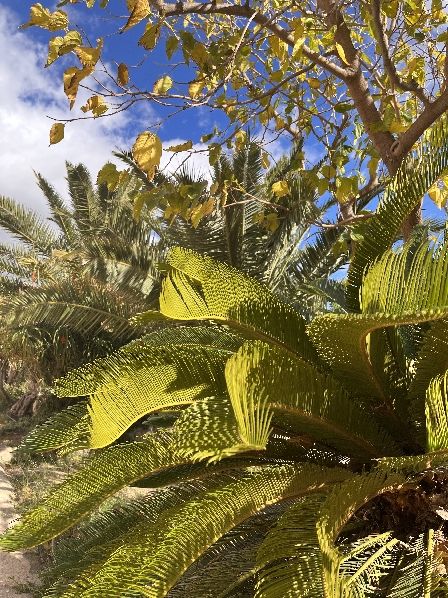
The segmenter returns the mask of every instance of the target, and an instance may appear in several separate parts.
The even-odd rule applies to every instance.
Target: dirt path
[[[13,587],[18,584],[24,584],[33,581],[32,570],[36,565],[36,561],[32,555],[17,553],[10,553],[0,552],[0,598],[29,598],[29,594],[19,593]],[[17,517],[13,504],[13,489],[10,483],[4,466],[8,464],[11,458],[12,450],[10,447],[4,447],[0,446],[0,532],[4,531],[10,522]]]

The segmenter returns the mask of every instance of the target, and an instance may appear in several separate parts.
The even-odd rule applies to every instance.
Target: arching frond
[[[154,471],[181,463],[184,461],[172,451],[170,436],[159,432],[159,434],[147,437],[143,441],[111,446],[96,454],[85,462],[83,468],[54,488],[43,502],[23,516],[21,520],[3,534],[0,538],[0,547],[5,550],[15,551],[20,547],[32,547],[52,539],[71,527],[96,508],[106,499],[122,488]]]
[[[226,379],[241,438],[250,445],[264,448],[267,441],[271,419],[278,426],[293,430],[297,434],[309,434],[316,440],[339,449],[343,454],[375,456],[398,453],[394,444],[372,419],[372,414],[363,411],[362,407],[355,403],[333,378],[321,374],[314,366],[281,350],[259,342],[247,342],[228,362],[226,368]]]
[[[437,122],[425,135],[416,150],[405,160],[397,174],[387,187],[375,214],[359,231],[364,239],[358,243],[354,257],[351,261],[348,279],[347,296],[348,306],[355,311],[359,311],[359,292],[365,268],[391,247],[403,222],[406,217],[420,201],[428,190],[448,166],[448,127],[446,117]]]
[[[350,578],[341,577],[341,566],[346,558],[336,544],[337,539],[344,526],[357,509],[374,497],[387,491],[398,488],[404,483],[406,478],[399,474],[385,474],[381,472],[373,472],[372,474],[362,475],[345,481],[333,489],[321,509],[317,525],[317,534],[323,559],[323,580],[325,591],[331,596],[344,596],[345,587],[350,583]]]
[[[67,244],[72,245],[78,240],[79,234],[74,223],[73,216],[69,208],[56,190],[40,173],[36,173],[37,182],[46,199],[51,212],[51,219],[59,228],[63,236],[64,240]]]
[[[374,374],[369,356],[369,349],[366,341],[368,334],[377,329],[442,319],[448,316],[448,286],[441,283],[448,276],[448,245],[432,248],[425,243],[417,252],[411,252],[406,247],[401,251],[389,251],[365,274],[361,296],[362,314],[337,315],[329,314],[316,317],[307,329],[322,357],[331,365],[335,374],[352,390],[367,396],[384,396],[384,390]]]
[[[117,439],[134,423],[145,415],[172,406],[187,405],[212,393],[226,390],[223,373],[225,362],[238,347],[241,341],[227,332],[216,333],[211,343],[211,329],[182,328],[175,331],[162,331],[149,335],[112,355],[71,373],[65,378],[56,382],[55,389],[60,396],[90,395],[91,447],[97,448],[106,446]]]
[[[249,335],[268,339],[311,359],[316,355],[306,335],[305,322],[290,306],[280,301],[264,286],[234,269],[206,257],[202,257],[193,252],[177,248],[171,251],[168,256],[168,263],[173,270],[164,281],[160,302],[161,313],[170,318],[182,320],[200,320],[209,319],[221,321]]]
[[[44,255],[48,255],[51,249],[58,246],[58,238],[37,214],[17,203],[11,199],[4,196],[0,196],[0,226],[7,231],[14,237],[25,244],[26,246],[39,252]]]
[[[415,365],[415,375],[410,385],[409,392],[410,399],[423,398],[431,380],[436,376],[444,373],[448,368],[448,319],[443,319],[432,322],[430,328],[424,334]]]
[[[271,530],[259,548],[256,562],[258,571],[255,598],[276,598],[280,596],[287,598],[321,598],[323,591],[321,574],[322,562],[316,531],[316,521],[325,495],[318,495],[301,498],[286,511]]]
[[[63,449],[63,452],[66,452],[89,447],[89,439],[90,419],[88,413],[88,406],[87,402],[83,401],[69,407],[57,413],[44,422],[44,423],[33,428],[29,434],[25,437],[17,449],[22,450],[41,452]]]
[[[438,376],[432,380],[426,392],[426,421],[427,443],[427,451],[432,452],[448,450],[448,370],[444,376]]]
[[[273,468],[269,466],[254,468],[241,477],[224,479],[220,486],[210,492],[204,492],[194,499],[185,502],[178,509],[170,509],[160,516],[154,525],[143,522],[135,532],[131,534],[95,574],[84,580],[83,592],[79,596],[92,597],[106,594],[112,598],[122,596],[125,592],[138,591],[154,598],[165,595],[190,565],[214,543],[233,527],[245,521],[270,504],[323,486],[331,480],[344,479],[348,473],[337,470],[325,470],[310,465],[306,466],[286,466]],[[310,487],[311,476],[313,481]]]

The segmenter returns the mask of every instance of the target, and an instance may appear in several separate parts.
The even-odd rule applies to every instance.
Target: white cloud
[[[48,147],[49,130],[52,123],[46,116],[47,114],[60,118],[68,115],[67,100],[63,94],[61,82],[57,73],[43,70],[47,49],[37,43],[26,33],[17,30],[18,22],[15,14],[4,7],[0,7],[0,122],[2,142],[0,146],[0,194],[9,196],[42,214],[46,214],[45,203],[36,185],[33,170],[40,172],[61,192],[65,194],[65,161],[86,163],[93,174],[109,159],[114,148],[129,146],[129,141],[126,137],[126,115],[74,123],[66,128],[66,137],[60,144]]]
[[[180,167],[185,167],[211,181],[211,169],[209,163],[209,156],[206,144],[195,144],[191,151],[174,153],[164,151],[162,155],[161,166],[162,171],[173,173]],[[165,151],[168,147],[181,144],[188,140],[182,138],[178,138],[163,142],[163,148]]]

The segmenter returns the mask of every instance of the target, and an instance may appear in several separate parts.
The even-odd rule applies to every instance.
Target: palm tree
[[[255,279],[226,264],[181,247],[169,251],[158,312],[148,311],[136,319],[141,325],[157,319],[188,323],[156,331],[56,382],[60,397],[89,396],[87,400],[61,413],[31,435],[25,444],[38,450],[97,449],[75,474],[65,480],[2,537],[0,547],[10,551],[50,541],[85,518],[73,536],[62,539],[56,550],[56,564],[43,595],[78,598],[139,596],[236,597],[435,597],[446,595],[448,576],[446,569],[448,429],[448,364],[445,345],[448,326],[448,241],[414,242],[391,250],[403,220],[448,165],[448,131],[445,124],[437,126],[421,149],[385,191],[376,214],[363,225],[348,274],[347,303],[351,312],[318,314],[308,324],[296,309]],[[117,491],[133,483],[154,489],[146,495],[88,517]],[[117,445],[124,432],[144,417],[151,418],[157,431]],[[419,157],[419,169],[409,169]]]
[[[317,235],[315,243],[304,243],[314,225],[332,202],[317,208],[315,194],[304,172],[294,165],[301,150],[299,145],[263,177],[260,146],[250,142],[230,158],[223,157],[215,167],[214,188],[228,185],[227,202],[224,208],[219,205],[195,227],[180,216],[169,225],[158,207],[145,211],[142,219],[136,220],[133,214],[133,203],[138,191],[152,191],[160,198],[190,185],[199,185],[203,192],[199,202],[206,203],[210,198],[210,192],[202,181],[184,169],[169,177],[159,174],[151,184],[128,155],[120,154],[132,169],[112,192],[105,184],[94,186],[85,166],[67,164],[67,181],[70,200],[66,202],[41,175],[37,175],[38,184],[45,196],[50,213],[49,221],[45,222],[30,210],[8,198],[0,197],[0,226],[18,240],[18,245],[0,245],[0,310],[6,335],[4,343],[10,354],[24,361],[48,382],[69,369],[114,349],[142,333],[142,329],[128,325],[129,316],[155,305],[160,288],[160,273],[157,267],[170,247],[178,245],[211,255],[243,270],[269,285],[276,293],[305,310],[323,308],[329,300],[341,301],[340,285],[325,283],[326,278],[346,260],[347,252],[334,252],[334,246],[342,235],[335,229]],[[259,225],[265,204],[274,205],[275,199],[271,189],[273,182],[287,178],[291,191],[280,206],[279,227],[272,233]]]

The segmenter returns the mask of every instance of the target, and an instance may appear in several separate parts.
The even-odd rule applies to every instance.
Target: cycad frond
[[[255,598],[276,598],[280,596],[287,598],[302,597],[321,598],[323,591],[321,575],[322,559],[319,547],[316,530],[316,521],[325,495],[318,495],[301,498],[283,514],[262,543],[258,551],[256,564],[258,571]]]
[[[17,449],[22,450],[41,452],[63,449],[66,452],[88,447],[90,420],[88,413],[88,406],[87,402],[83,401],[69,407],[51,417],[42,424],[37,426],[27,435]]]
[[[384,391],[373,370],[366,341],[368,334],[378,329],[407,324],[412,324],[445,318],[448,314],[448,286],[441,283],[448,277],[448,245],[432,247],[425,243],[416,253],[407,247],[400,251],[389,250],[365,275],[361,295],[362,314],[336,315],[332,314],[317,316],[309,326],[308,331],[320,354],[332,367],[335,374],[352,390],[367,396],[384,396]]]
[[[214,543],[233,527],[252,517],[265,507],[281,500],[306,493],[329,482],[344,479],[348,473],[340,470],[327,470],[309,465],[305,466],[284,465],[279,467],[268,466],[255,468],[234,479],[230,475],[214,490],[200,494],[197,498],[186,501],[178,508],[170,509],[160,516],[155,524],[143,522],[110,557],[98,571],[85,580],[84,592],[77,596],[102,596],[119,597],[134,590],[153,598],[164,596],[179,579],[187,568]]]
[[[441,175],[448,166],[448,127],[446,118],[443,118],[426,133],[415,152],[411,153],[402,165],[398,173],[387,187],[376,213],[366,224],[359,228],[363,238],[359,243],[350,265],[347,290],[347,301],[350,308],[354,311],[359,311],[359,291],[365,269],[393,244],[403,222],[406,217],[420,201],[428,190]]]
[[[176,455],[171,447],[171,438],[166,434],[160,433],[153,436],[149,436],[143,441],[111,446],[96,454],[86,461],[82,469],[69,477],[53,490],[39,506],[29,512],[0,538],[0,547],[5,550],[15,551],[19,546],[31,547],[52,539],[71,527],[101,504],[107,498],[122,488],[156,470],[182,463],[183,459]]]
[[[60,396],[68,396],[90,394],[89,412],[91,420],[91,448],[104,447],[116,440],[134,423],[147,414],[169,407],[186,405],[211,394],[225,391],[223,371],[225,363],[229,357],[238,347],[241,341],[224,331],[216,335],[210,344],[210,330],[204,329],[185,328],[177,330],[178,334],[174,335],[172,330],[163,331],[147,336],[111,355],[71,373],[63,379],[56,382],[55,389]]]
[[[288,349],[311,359],[315,356],[315,352],[305,332],[305,321],[288,305],[279,300],[262,284],[234,269],[211,259],[179,248],[170,251],[167,260],[169,265],[173,270],[165,280],[160,300],[160,309],[162,314],[173,319],[186,320],[200,320],[209,319],[222,321],[250,336],[265,338],[278,343]]]
[[[322,507],[317,524],[317,534],[323,559],[323,580],[325,591],[331,596],[344,596],[344,586],[350,583],[350,578],[343,578],[340,574],[341,565],[346,558],[336,544],[337,539],[344,526],[357,509],[379,494],[398,488],[405,482],[406,478],[399,474],[385,474],[381,472],[373,472],[372,474],[357,476],[356,478],[347,480],[333,489]]]
[[[311,434],[314,439],[337,449],[344,454],[377,456],[397,453],[397,448],[394,444],[372,419],[372,415],[362,410],[335,380],[322,374],[312,365],[281,350],[259,342],[247,342],[228,362],[226,368],[227,383],[241,438],[251,445],[264,448],[267,441],[271,419],[283,428],[292,429],[297,433]]]
[[[438,376],[432,380],[426,392],[426,421],[427,443],[427,451],[432,452],[448,450],[448,372],[443,376]]]
[[[415,366],[415,375],[410,385],[409,392],[409,397],[413,399],[419,398],[423,398],[431,380],[436,376],[444,373],[448,368],[448,319],[441,319],[433,322],[424,335],[420,347]]]

